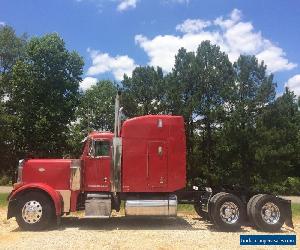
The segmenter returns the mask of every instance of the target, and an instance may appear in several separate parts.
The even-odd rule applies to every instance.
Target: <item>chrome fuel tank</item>
[[[175,195],[170,195],[169,197],[165,197],[165,199],[132,199],[126,200],[125,205],[125,215],[128,216],[176,216],[177,214],[177,196]]]

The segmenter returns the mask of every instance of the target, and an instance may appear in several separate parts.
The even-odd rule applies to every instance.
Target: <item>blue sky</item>
[[[53,0],[49,1],[43,0],[0,0],[0,25],[7,24],[15,28],[18,34],[26,32],[31,36],[39,36],[47,33],[56,32],[62,36],[70,50],[75,50],[85,58],[85,71],[81,88],[86,89],[95,83],[97,79],[105,79],[120,80],[124,73],[129,74],[136,65],[146,65],[161,66],[165,72],[171,71],[176,51],[183,46],[190,50],[195,50],[200,42],[208,39],[220,46],[223,51],[227,52],[231,61],[235,61],[239,54],[253,54],[268,64],[269,72],[274,73],[278,86],[277,92],[281,93],[285,85],[289,86],[296,94],[300,96],[300,1],[296,0],[283,1],[259,0],[246,1],[212,0],[207,1],[191,0]]]

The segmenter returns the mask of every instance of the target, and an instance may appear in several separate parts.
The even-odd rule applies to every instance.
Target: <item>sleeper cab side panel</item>
[[[122,188],[123,192],[172,192],[185,187],[186,179],[186,175],[185,170],[186,166],[185,159],[185,139],[183,118],[179,116],[155,115],[149,115],[128,120],[123,124],[122,131],[123,150],[122,155]],[[167,184],[160,187],[153,187],[151,180],[152,176],[149,176],[150,171],[148,149],[149,142],[160,141],[166,143],[168,157],[167,162]],[[162,120],[162,127],[158,126],[159,120]]]
[[[122,158],[122,188],[123,192],[147,192],[147,145],[145,140],[133,138],[127,138],[122,140],[123,153]]]
[[[168,139],[168,146],[169,144],[168,151],[168,188],[170,192],[185,188],[186,184],[186,142],[184,124],[182,117],[177,117],[176,121],[175,126],[171,126],[170,131],[170,136]]]

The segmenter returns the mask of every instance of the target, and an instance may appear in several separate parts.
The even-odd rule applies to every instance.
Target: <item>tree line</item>
[[[67,50],[63,39],[56,34],[50,34],[40,37],[27,38],[27,34],[18,37],[12,27],[4,26],[0,28],[0,161],[2,172],[12,176],[18,159],[31,155],[35,157],[79,157],[81,149],[81,140],[92,130],[113,130],[114,114],[114,100],[117,90],[122,90],[122,104],[125,116],[129,118],[149,114],[161,114],[180,115],[184,117],[186,131],[188,180],[189,185],[236,185],[250,187],[257,190],[285,193],[300,193],[300,100],[287,88],[281,96],[276,97],[276,83],[272,74],[268,73],[267,66],[253,55],[241,55],[235,63],[230,62],[227,54],[221,51],[219,47],[207,41],[202,42],[194,53],[181,48],[175,56],[175,63],[171,72],[165,74],[160,67],[141,66],[134,69],[131,76],[124,75],[123,80],[119,83],[108,80],[102,80],[84,92],[78,88],[82,79],[84,60],[75,52]]]

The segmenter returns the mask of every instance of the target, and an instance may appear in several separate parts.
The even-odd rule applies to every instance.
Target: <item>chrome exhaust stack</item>
[[[112,154],[111,175],[111,190],[114,194],[114,197],[117,192],[121,192],[121,168],[122,146],[122,141],[120,136],[121,126],[121,118],[122,108],[120,108],[120,99],[121,93],[119,90],[118,92],[115,99],[115,118],[114,131],[114,135],[112,149]]]

